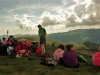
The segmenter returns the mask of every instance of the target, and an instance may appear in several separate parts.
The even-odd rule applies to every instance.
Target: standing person
[[[47,35],[45,28],[44,28],[40,25],[38,25],[39,31],[38,29],[38,34],[40,38],[40,44],[43,43],[45,43],[45,48],[46,46],[46,33]],[[46,47],[46,49],[47,49],[47,48]]]

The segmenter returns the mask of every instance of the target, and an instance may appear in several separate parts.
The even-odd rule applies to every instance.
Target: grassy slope
[[[94,67],[86,63],[80,63],[80,67],[78,68],[68,68],[61,66],[63,65],[58,64],[57,66],[51,67],[46,66],[42,65],[40,65],[41,59],[42,59],[41,57],[37,57],[35,53],[33,53],[28,56],[34,58],[34,60],[28,60],[27,56],[26,58],[25,56],[19,59],[14,56],[16,55],[8,56],[0,56],[0,61],[1,59],[0,64],[0,75],[52,75],[50,74],[55,75],[100,75],[100,71],[99,67]],[[46,46],[48,47],[48,50],[46,52],[50,54],[52,57],[53,52],[55,51],[56,47],[52,47],[51,45]],[[84,56],[88,61],[89,63],[91,60],[91,56],[85,55]],[[78,46],[80,47],[79,45],[77,46],[76,44],[75,48],[78,48]]]

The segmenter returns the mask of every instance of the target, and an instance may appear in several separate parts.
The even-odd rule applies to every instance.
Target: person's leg
[[[27,58],[29,54],[28,51],[28,50],[25,51],[26,53]]]
[[[19,54],[20,53],[19,55],[22,56],[23,53],[25,53],[25,50],[20,50]]]
[[[43,43],[41,42],[45,43],[45,50],[47,50],[46,41],[46,37],[41,37],[40,39],[40,43]]]
[[[42,43],[42,42],[46,44],[46,37],[40,37],[40,43]]]
[[[42,42],[42,37],[40,37],[40,45]]]

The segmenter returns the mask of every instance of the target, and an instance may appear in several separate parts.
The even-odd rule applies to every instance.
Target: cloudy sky
[[[88,29],[92,28],[99,29],[100,27],[100,0],[0,0],[0,35],[8,33],[7,32],[8,29],[10,35],[19,34],[37,34],[38,32],[38,30],[37,25],[40,24],[45,28],[48,34],[51,33],[62,32],[66,32],[71,30],[80,29]]]

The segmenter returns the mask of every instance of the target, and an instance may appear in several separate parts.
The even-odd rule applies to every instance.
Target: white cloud
[[[62,4],[65,5],[67,5],[67,0],[62,0]]]
[[[61,16],[59,15],[51,15],[51,13],[47,11],[43,12],[42,16],[41,14],[42,21],[41,25],[45,26],[54,25],[61,24]]]
[[[14,15],[14,19],[16,23],[16,26],[20,27],[22,29],[29,29],[27,30],[32,29],[34,29],[36,26],[37,25],[28,19],[26,18],[31,17],[35,17],[31,15],[32,16],[29,16],[25,14],[21,15],[23,16],[18,15]]]
[[[37,23],[42,25],[43,26],[47,28],[58,29],[56,28],[61,28],[63,31],[63,28],[69,28],[70,31],[71,29],[71,28],[75,27],[79,28],[83,27],[84,28],[93,28],[94,25],[94,28],[99,27],[100,23],[100,12],[99,14],[100,10],[99,11],[100,4],[100,0],[55,0],[55,3],[54,0],[51,1],[45,0],[46,1],[42,0],[43,1],[39,0],[35,1],[32,0],[23,2],[24,0],[23,1],[19,1],[19,3],[14,3],[17,5],[9,9],[5,8],[7,9],[1,9],[8,14],[5,15],[5,13],[2,15],[0,15],[1,19],[5,21],[13,22],[13,16],[14,14],[15,23],[16,21],[16,26],[20,28],[25,30],[26,29],[34,29],[32,30],[36,29]],[[70,3],[73,1],[75,3]],[[33,15],[33,14],[37,16],[36,17],[34,16]],[[62,2],[62,6],[61,4]],[[49,33],[51,33],[50,31]],[[17,14],[19,15],[16,15]],[[28,16],[29,15],[31,16]],[[30,17],[32,18],[29,18]]]

